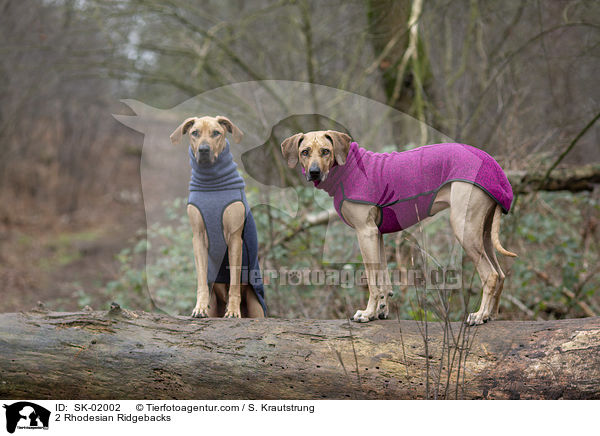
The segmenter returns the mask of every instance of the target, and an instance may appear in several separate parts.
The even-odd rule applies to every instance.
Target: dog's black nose
[[[319,167],[317,166],[311,166],[309,170],[310,181],[311,180],[317,180],[319,179],[321,175],[321,171]]]
[[[196,156],[196,159],[198,163],[205,162],[209,161],[210,157],[210,146],[207,144],[201,144],[198,148]]]

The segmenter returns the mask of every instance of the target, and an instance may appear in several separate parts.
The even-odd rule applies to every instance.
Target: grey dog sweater
[[[223,213],[227,206],[237,201],[241,201],[245,207],[246,214],[243,232],[242,264],[241,283],[251,284],[266,316],[267,309],[264,299],[264,289],[258,259],[258,245],[256,225],[247,202],[244,189],[245,185],[244,181],[238,172],[237,167],[230,152],[229,141],[214,163],[199,163],[196,159],[190,146],[189,151],[191,174],[188,203],[197,208],[201,214],[205,224],[208,240],[208,284],[230,282],[227,246],[223,232]]]

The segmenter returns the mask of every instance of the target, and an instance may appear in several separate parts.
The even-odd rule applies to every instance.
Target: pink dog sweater
[[[334,200],[334,206],[339,216],[343,219],[341,212],[342,203],[346,200],[380,206],[382,219],[378,226],[382,233],[391,233],[405,229],[430,215],[431,206],[437,193],[444,185],[453,181],[462,181],[474,184],[482,189],[500,205],[505,214],[509,211],[513,197],[512,188],[505,174],[497,162],[485,152],[469,145],[454,143],[428,145],[404,152],[376,153],[360,147],[352,141],[345,165],[333,165],[325,181],[315,183],[316,188],[325,190]]]

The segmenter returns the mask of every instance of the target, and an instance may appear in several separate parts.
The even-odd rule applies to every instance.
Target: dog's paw
[[[465,323],[470,326],[480,325],[484,323],[485,323],[491,319],[489,314],[486,314],[482,312],[475,312],[469,314]]]
[[[230,309],[228,308],[224,316],[226,318],[241,318],[241,313],[239,309]]]
[[[387,303],[383,301],[379,303],[378,308],[377,315],[379,319],[387,319],[389,314],[389,310],[388,305]]]
[[[206,307],[196,306],[193,311],[191,316],[195,318],[207,318],[208,316],[208,307]]]
[[[376,319],[375,315],[373,314],[369,314],[365,311],[358,310],[351,319],[352,321],[357,322],[365,323]]]

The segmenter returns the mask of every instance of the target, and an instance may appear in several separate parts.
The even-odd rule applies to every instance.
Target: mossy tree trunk
[[[514,398],[600,398],[600,317],[540,322],[495,321],[475,328],[466,328],[458,323],[443,325],[429,322],[427,348],[423,336],[425,325],[416,321],[379,321],[366,324],[357,324],[342,320],[273,319],[257,320],[193,319],[122,310],[118,307],[108,312],[57,313],[41,311],[0,314],[0,398],[69,399],[321,399]]]

